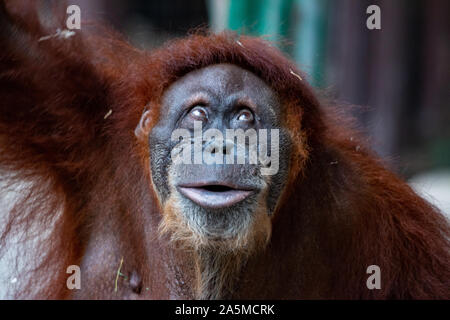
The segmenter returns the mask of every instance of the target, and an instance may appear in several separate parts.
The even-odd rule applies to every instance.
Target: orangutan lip
[[[214,184],[202,185],[198,184],[196,185],[188,185],[178,186],[179,192],[184,196],[199,205],[205,208],[214,209],[229,207],[245,199],[253,193],[253,190],[245,189],[237,189],[225,184]]]

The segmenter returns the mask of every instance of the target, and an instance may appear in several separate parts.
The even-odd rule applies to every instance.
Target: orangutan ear
[[[140,140],[145,140],[147,137],[150,130],[151,121],[150,115],[150,111],[146,110],[142,115],[138,125],[137,126],[135,130],[135,136]]]

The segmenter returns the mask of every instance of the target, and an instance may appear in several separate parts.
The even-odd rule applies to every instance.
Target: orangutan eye
[[[248,109],[244,109],[240,111],[237,117],[238,122],[239,121],[252,122],[254,119],[253,113],[249,110]]]
[[[197,107],[192,108],[189,113],[189,117],[190,117],[195,121],[206,121],[208,118],[208,114],[204,107],[199,106],[195,106]]]

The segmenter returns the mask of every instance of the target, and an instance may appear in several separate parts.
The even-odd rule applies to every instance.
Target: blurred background
[[[243,34],[262,36],[272,40],[308,74],[308,80],[325,98],[339,101],[343,108],[348,108],[359,121],[359,126],[369,139],[370,146],[386,161],[387,166],[409,181],[412,186],[450,215],[450,10],[450,1],[446,0],[206,0],[132,0],[128,1],[112,0],[76,0],[69,3],[80,5],[82,21],[96,20],[106,22],[126,35],[133,44],[142,48],[154,48],[175,37],[182,37],[195,27],[207,27],[216,32],[226,29],[231,29]],[[381,29],[369,30],[365,24],[371,14],[366,13],[367,8],[374,4],[380,7]]]

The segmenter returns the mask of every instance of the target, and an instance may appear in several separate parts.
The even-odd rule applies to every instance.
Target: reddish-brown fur
[[[135,139],[134,130],[144,110],[151,110],[153,123],[157,120],[161,95],[167,86],[191,70],[218,63],[233,63],[251,71],[264,80],[277,92],[284,106],[285,122],[298,142],[286,193],[273,221],[272,236],[267,249],[251,257],[241,272],[232,298],[349,298],[353,299],[418,298],[450,298],[450,227],[445,218],[380,163],[362,144],[356,133],[346,127],[336,114],[319,103],[310,87],[291,72],[301,74],[293,64],[268,43],[260,39],[225,33],[218,35],[193,35],[172,43],[150,54],[137,50],[105,31],[88,33],[85,29],[69,39],[54,39],[38,42],[39,37],[54,33],[54,29],[43,28],[34,16],[7,15],[0,5],[0,168],[9,173],[8,186],[15,181],[30,180],[33,184],[11,211],[0,238],[1,253],[7,252],[12,236],[32,225],[45,230],[52,219],[58,220],[49,238],[41,243],[39,253],[31,256],[41,264],[23,277],[30,282],[12,293],[17,297],[66,298],[192,298],[195,279],[192,254],[172,247],[165,237],[159,237],[158,228],[162,213],[156,202],[148,171],[148,149]],[[66,287],[66,267],[73,264],[82,266],[82,290],[69,291]],[[366,268],[374,264],[381,267],[382,290],[368,290]],[[123,262],[122,273],[129,276],[119,278],[117,292],[115,288],[115,279],[121,258]],[[140,289],[130,280],[131,275],[139,279]]]

